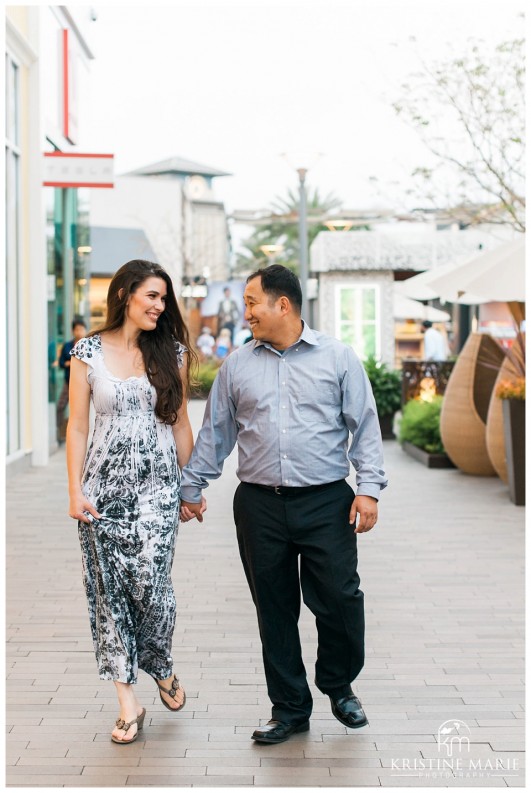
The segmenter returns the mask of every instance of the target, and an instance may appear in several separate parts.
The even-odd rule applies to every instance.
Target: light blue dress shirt
[[[209,481],[221,475],[224,461],[238,443],[238,477],[241,481],[273,486],[302,487],[332,482],[348,477],[351,463],[356,471],[357,494],[378,497],[387,483],[383,466],[383,448],[374,397],[362,363],[351,348],[331,337],[311,329],[305,323],[299,340],[283,352],[276,351],[270,344],[254,340],[232,353],[222,365],[210,392],[203,424],[189,462],[182,471],[181,498],[196,504]]]

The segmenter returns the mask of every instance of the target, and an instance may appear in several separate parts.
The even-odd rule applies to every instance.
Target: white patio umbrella
[[[475,256],[466,262],[453,268],[447,272],[433,271],[433,277],[426,282],[439,298],[453,302],[473,304],[488,301],[510,302],[514,301],[525,302],[525,237],[521,234],[518,239],[503,244],[494,249]]]
[[[417,300],[431,300],[435,299],[439,296],[431,286],[431,282],[435,276],[446,274],[456,268],[455,262],[437,266],[435,270],[428,270],[406,280],[395,283],[395,288],[396,292],[410,298]]]
[[[445,322],[451,319],[450,314],[430,306],[426,306],[419,302],[408,298],[395,291],[393,298],[393,315],[395,319],[429,320],[433,322]]]

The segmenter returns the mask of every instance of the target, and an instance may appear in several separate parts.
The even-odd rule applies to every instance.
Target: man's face
[[[277,300],[263,291],[260,277],[255,277],[245,286],[244,296],[245,312],[244,316],[250,327],[254,338],[261,341],[265,341],[274,342],[278,334],[279,330],[278,321],[281,315],[279,302],[280,298]]]

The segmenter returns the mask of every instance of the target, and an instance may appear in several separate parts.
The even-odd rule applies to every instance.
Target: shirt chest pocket
[[[297,395],[297,411],[300,418],[304,421],[310,423],[332,423],[335,419],[340,408],[339,397],[332,386],[323,386],[319,388],[311,390],[301,390]]]

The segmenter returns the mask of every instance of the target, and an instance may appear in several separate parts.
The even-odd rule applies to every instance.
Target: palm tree
[[[266,245],[282,245],[282,251],[275,257],[275,261],[284,265],[298,274],[299,268],[299,233],[298,229],[299,213],[299,195],[288,189],[286,198],[277,196],[270,205],[271,213],[266,221],[257,226],[251,236],[245,240],[243,250],[237,254],[235,272],[242,274],[266,265],[269,260],[260,247]],[[341,209],[342,201],[330,193],[322,199],[317,187],[313,191],[308,190],[307,203],[308,242],[310,246],[318,232],[328,229],[324,224],[324,218],[333,211]]]

